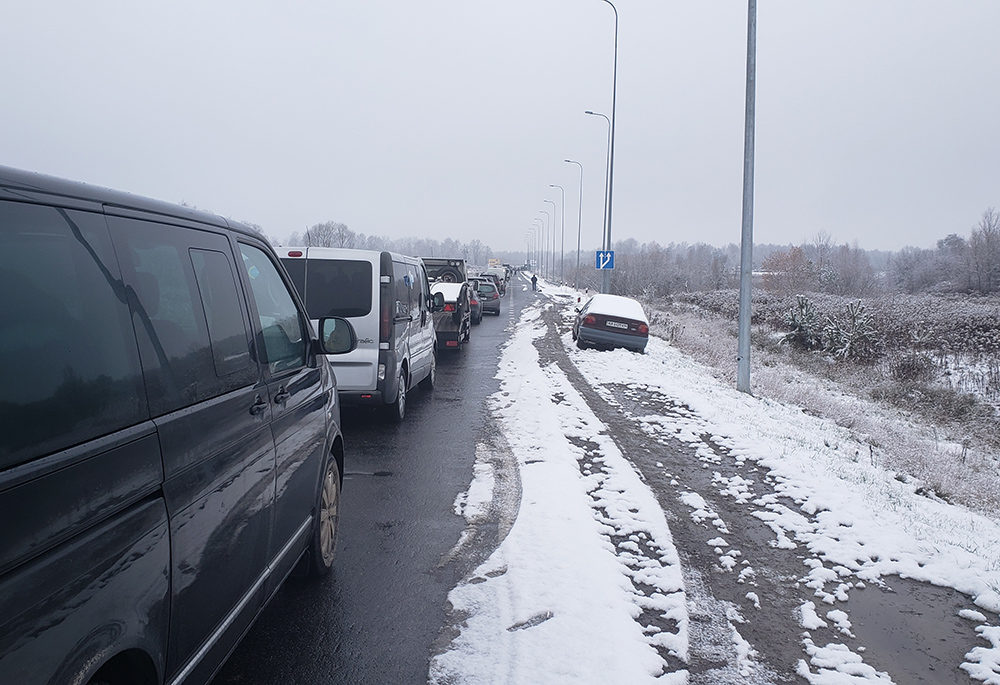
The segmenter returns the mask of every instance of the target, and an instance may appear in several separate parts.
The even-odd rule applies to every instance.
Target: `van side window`
[[[419,322],[421,319],[421,303],[423,300],[421,288],[422,284],[418,278],[417,268],[411,264],[407,264],[407,275],[410,285],[409,289],[410,293],[410,299],[409,303],[411,320]]]
[[[217,376],[222,378],[247,369],[252,363],[249,351],[247,330],[243,314],[244,310],[238,294],[234,273],[228,257],[225,253],[191,248],[190,255],[194,267],[200,295],[205,312]]]
[[[0,202],[0,355],[0,470],[140,422],[148,417],[137,348],[120,275],[103,215],[11,202]]]
[[[256,365],[250,365],[248,338],[235,283],[227,289],[225,279],[233,279],[233,270],[225,254],[232,251],[225,235],[132,219],[110,216],[107,221],[111,227],[129,296],[142,364],[145,373],[151,414],[155,417],[254,383],[258,375]]]
[[[294,299],[274,264],[262,250],[251,245],[240,243],[244,264],[255,302],[263,339],[264,354],[270,373],[274,375],[292,369],[300,368],[306,364],[308,339]]]
[[[394,315],[396,319],[406,319],[411,316],[410,307],[411,295],[413,290],[414,284],[408,273],[406,264],[394,261],[392,262],[395,304]]]
[[[420,310],[427,310],[427,301],[430,294],[429,291],[429,285],[427,280],[426,271],[422,265],[418,265],[416,268],[416,277],[419,287],[419,306]]]

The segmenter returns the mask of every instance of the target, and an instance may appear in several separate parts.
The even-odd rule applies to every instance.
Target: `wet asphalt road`
[[[457,496],[469,487],[477,444],[489,420],[484,400],[497,390],[496,374],[500,345],[508,338],[512,302],[516,312],[533,295],[517,286],[503,300],[500,317],[488,315],[473,329],[471,341],[460,352],[446,351],[439,356],[436,387],[431,393],[415,389],[408,395],[407,419],[396,427],[367,411],[345,411],[342,420],[346,444],[346,462],[337,560],[330,576],[319,581],[288,580],[213,681],[213,685],[407,684],[427,682],[429,656],[446,623],[446,595],[475,564],[477,555],[449,556],[466,524],[452,509]]]

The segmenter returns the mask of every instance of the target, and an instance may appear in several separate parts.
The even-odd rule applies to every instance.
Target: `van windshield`
[[[358,317],[366,316],[371,312],[373,287],[372,274],[372,263],[365,261],[317,259],[307,259],[305,304],[311,320],[329,316]]]

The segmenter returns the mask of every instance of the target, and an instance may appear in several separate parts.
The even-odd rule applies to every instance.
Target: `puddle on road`
[[[959,617],[959,610],[970,609],[988,616],[992,624],[996,626],[996,617],[973,605],[969,598],[954,590],[894,576],[884,578],[885,588],[874,585],[851,589],[849,601],[835,605],[848,612],[857,644],[866,646],[865,661],[880,671],[888,672],[896,685],[955,683],[972,682],[967,673],[959,668],[968,652],[976,646],[990,646],[974,631],[978,623]]]

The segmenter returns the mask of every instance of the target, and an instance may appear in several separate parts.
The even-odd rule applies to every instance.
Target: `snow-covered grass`
[[[751,386],[755,395],[794,405],[851,430],[863,446],[862,452],[905,479],[912,478],[928,493],[985,512],[1000,511],[1000,461],[989,445],[964,446],[960,437],[947,437],[945,430],[861,395],[862,390],[848,382],[840,383],[810,373],[768,348],[757,346],[752,351]],[[683,330],[673,338],[675,346],[707,366],[725,384],[735,384],[735,324],[713,315],[674,311],[669,316],[671,329]],[[654,324],[652,330],[655,335],[662,329]]]
[[[471,577],[448,596],[463,621],[449,649],[432,660],[430,678],[432,683],[601,683],[686,682],[691,636],[680,561],[662,508],[577,390],[555,364],[542,364],[533,343],[544,334],[540,307],[556,307],[541,297],[538,305],[526,309],[502,355],[498,375],[502,385],[492,404],[519,465],[523,492],[518,516],[505,540]],[[997,519],[930,495],[918,480],[902,476],[892,465],[894,444],[875,446],[856,424],[847,427],[784,402],[739,393],[702,364],[663,340],[651,339],[646,353],[577,351],[566,333],[562,340],[573,363],[597,393],[613,404],[612,386],[627,386],[652,398],[665,398],[686,408],[683,415],[631,417],[653,439],[680,440],[694,447],[707,469],[721,456],[705,447],[707,440],[725,450],[725,459],[757,465],[773,483],[773,494],[757,496],[743,479],[717,477],[714,493],[681,492],[674,516],[690,516],[716,529],[711,544],[724,571],[752,578],[755,559],[736,560],[751,550],[731,550],[732,533],[701,496],[728,496],[774,531],[773,546],[808,552],[800,581],[812,596],[789,621],[800,624],[802,659],[788,667],[813,684],[888,683],[892,677],[864,663],[864,649],[820,640],[816,631],[834,629],[847,641],[853,636],[849,614],[840,607],[854,589],[897,575],[954,589],[968,596],[983,611],[963,610],[962,618],[978,623],[981,644],[971,644],[962,667],[975,680],[1000,685],[1000,630],[986,615],[1000,613],[1000,524]],[[753,670],[753,647],[734,630],[732,639],[739,669],[748,674]],[[489,474],[478,467],[466,502],[481,501]],[[746,593],[754,605],[768,600],[757,592]],[[855,405],[855,413],[875,410]]]

